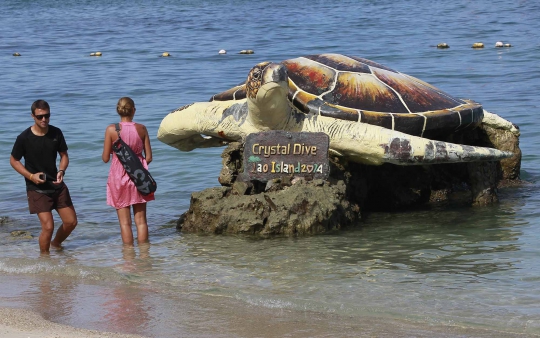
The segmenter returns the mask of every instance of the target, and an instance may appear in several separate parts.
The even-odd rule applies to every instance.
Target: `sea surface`
[[[540,336],[540,168],[538,120],[540,95],[540,3],[536,1],[468,0],[446,1],[366,1],[262,0],[258,1],[90,0],[0,0],[0,214],[0,306],[31,309],[56,322],[91,329],[164,337],[525,337]],[[188,235],[175,230],[176,220],[189,206],[191,193],[219,185],[217,179],[221,166],[221,148],[181,152],[156,140],[158,126],[167,113],[190,102],[207,101],[211,96],[243,81],[251,67],[262,61],[277,61],[316,53],[340,53],[364,57],[422,79],[455,96],[474,99],[489,110],[520,126],[520,146],[523,152],[521,176],[526,185],[500,190],[500,204],[477,208],[442,208],[416,212],[370,213],[355,229],[311,237],[260,239],[237,236]],[[60,252],[52,252],[49,258],[39,256],[37,238],[41,229],[37,217],[28,213],[23,178],[9,166],[9,157],[16,136],[33,123],[29,108],[35,99],[45,99],[51,104],[51,124],[62,129],[69,146],[70,163],[66,176],[80,223]],[[106,182],[109,166],[100,161],[105,126],[118,121],[115,106],[121,96],[132,96],[138,109],[135,120],[148,126],[155,158],[149,167],[158,184],[156,200],[147,204],[151,244],[123,249],[115,210],[106,205]],[[32,239],[16,239],[9,234],[15,230],[30,231]],[[496,41],[513,44],[511,48],[494,48]],[[484,49],[471,49],[474,42],[484,42]],[[253,49],[254,55],[237,54],[242,49]],[[444,41],[450,49],[434,48]],[[99,50],[101,57],[89,56]],[[167,51],[172,57],[159,57]]]

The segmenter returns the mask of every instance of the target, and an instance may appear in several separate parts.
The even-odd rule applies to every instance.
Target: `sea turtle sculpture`
[[[262,62],[252,68],[245,83],[213,96],[210,101],[190,104],[172,112],[162,120],[158,133],[158,140],[184,151],[190,151],[196,148],[220,146],[229,141],[241,141],[250,133],[271,130],[314,132],[324,132],[330,136],[330,150],[355,162],[370,164],[391,163],[405,165],[499,160],[513,155],[496,149],[455,144],[428,139],[443,136],[456,131],[477,127],[484,120],[506,129],[516,129],[511,123],[495,115],[484,111],[481,105],[473,101],[457,99],[425,82],[366,59],[338,54],[323,54],[300,57],[278,63]]]

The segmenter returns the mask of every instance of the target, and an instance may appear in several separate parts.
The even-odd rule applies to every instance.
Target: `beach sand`
[[[343,326],[324,318],[314,316],[308,325],[302,321],[294,320],[289,322],[279,321],[271,323],[259,317],[260,321],[246,321],[240,317],[231,322],[236,326],[245,326],[241,331],[234,334],[224,332],[202,333],[196,336],[205,337],[291,337],[408,337],[431,337],[450,338],[465,337],[492,338],[537,337],[537,335],[507,333],[488,330],[442,326],[444,327],[428,326],[422,328],[402,323],[396,327],[394,322],[385,328],[380,322],[365,321],[352,326]],[[81,329],[52,322],[45,319],[35,312],[20,309],[6,308],[0,308],[0,338],[144,338],[144,336]],[[185,337],[195,337],[188,333]]]
[[[426,323],[394,318],[374,313],[370,316],[352,316],[306,311],[295,311],[284,308],[251,304],[231,297],[219,297],[197,293],[166,292],[112,283],[94,283],[90,280],[81,281],[77,279],[46,275],[23,275],[13,276],[0,274],[1,285],[0,294],[0,338],[90,338],[107,337],[114,338],[169,337],[202,338],[257,337],[266,338],[289,337],[373,337],[388,338],[398,337],[439,338],[472,337],[480,338],[539,337],[533,334],[519,334],[478,327],[463,327],[441,323]],[[79,327],[74,327],[58,323],[68,323]]]
[[[99,338],[141,338],[142,336],[122,334],[81,329],[76,328],[51,322],[45,319],[38,314],[28,310],[7,308],[0,308],[0,338]]]

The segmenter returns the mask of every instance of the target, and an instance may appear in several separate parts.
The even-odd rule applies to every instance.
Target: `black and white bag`
[[[147,169],[145,169],[135,152],[120,138],[120,126],[117,122],[115,126],[118,134],[118,138],[112,145],[113,152],[115,153],[126,171],[134,183],[138,191],[143,195],[148,195],[156,191],[157,187],[157,184]]]

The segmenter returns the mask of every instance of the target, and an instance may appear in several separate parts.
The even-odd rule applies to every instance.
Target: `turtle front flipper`
[[[158,130],[157,138],[162,142],[182,151],[191,151],[197,148],[202,148],[222,146],[225,140],[213,137],[205,137],[199,132],[197,130],[200,125],[199,121],[193,116],[192,112],[198,108],[202,108],[194,104],[182,107],[177,110],[170,113],[163,119]]]
[[[225,140],[218,138],[209,136],[205,137],[201,134],[197,134],[181,138],[176,138],[168,142],[167,139],[168,137],[166,136],[162,138],[157,137],[161,141],[169,145],[182,151],[191,151],[198,148],[202,148],[217,147],[225,145],[227,143]]]
[[[246,103],[235,103],[231,101],[226,102],[204,102],[194,103],[180,108],[168,114],[162,121],[158,130],[157,138],[162,142],[182,151],[190,151],[197,148],[202,148],[223,146],[227,141],[240,141],[247,133],[240,128],[241,123],[245,118],[242,108]],[[248,131],[256,131],[247,128]]]
[[[330,136],[330,148],[336,152],[355,162],[374,165],[379,165],[385,163],[390,163],[398,165],[416,165],[488,161],[495,161],[511,157],[513,153],[490,148],[455,144],[446,142],[432,140],[368,124],[338,120],[322,116],[308,116],[301,121],[301,130],[308,132],[324,132]]]

